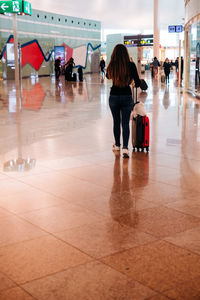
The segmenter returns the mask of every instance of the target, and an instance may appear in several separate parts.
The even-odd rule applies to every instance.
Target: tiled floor
[[[139,93],[139,99],[145,103],[145,108],[150,119],[150,153],[132,152],[130,139],[130,158],[122,160],[121,155],[112,153],[113,136],[112,131],[112,120],[108,104],[108,96],[111,83],[106,80],[102,81],[98,74],[86,75],[83,83],[65,83],[62,78],[56,83],[53,78],[23,79],[23,95],[28,95],[22,102],[20,112],[16,108],[12,81],[0,82],[0,252],[0,299],[7,300],[51,299],[84,300],[134,300],[141,299],[162,300],[167,299],[200,300],[200,107],[200,102],[176,87],[176,79],[171,75],[169,86],[161,85],[160,80],[152,82],[150,74],[145,74],[149,87],[147,93]]]

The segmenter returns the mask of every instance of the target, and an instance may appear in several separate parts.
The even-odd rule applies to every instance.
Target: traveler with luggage
[[[165,76],[166,84],[168,82],[169,84],[169,77],[171,66],[171,65],[168,58],[167,57],[163,65]]]
[[[74,59],[71,57],[67,63],[64,65],[66,66],[65,71],[65,80],[70,81],[72,81],[73,80],[72,75],[73,67],[75,66]]]
[[[138,87],[140,86],[140,81],[135,63],[131,62],[129,56],[127,49],[123,44],[119,44],[115,46],[112,54],[111,59],[107,68],[107,72],[106,77],[112,80],[113,84],[111,88],[109,100],[109,104],[113,118],[113,131],[115,140],[115,144],[113,146],[113,151],[120,151],[120,139],[121,128],[122,126],[123,145],[122,152],[124,159],[129,157],[128,145],[130,133],[129,122],[131,112],[133,107],[132,92],[130,87],[130,83],[134,80],[135,82],[135,86]]]
[[[61,73],[61,57],[58,57],[55,61],[55,75],[56,79],[59,79],[59,77]]]
[[[156,78],[158,77],[158,67],[160,67],[160,64],[157,58],[158,57],[154,57],[153,64],[153,77]]]

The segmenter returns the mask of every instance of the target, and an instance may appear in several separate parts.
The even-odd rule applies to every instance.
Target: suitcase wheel
[[[133,147],[133,151],[135,152],[135,147]]]
[[[142,153],[144,150],[144,148],[141,148]]]
[[[146,151],[149,152],[149,147],[146,147]]]

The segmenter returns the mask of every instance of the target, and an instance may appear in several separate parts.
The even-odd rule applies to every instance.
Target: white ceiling
[[[51,0],[29,0],[32,4],[32,8],[48,11],[65,15],[70,16],[92,19],[102,21],[102,29],[109,33],[109,31],[132,33],[139,33],[152,32],[153,28],[153,0],[73,0],[57,0],[59,1]],[[174,25],[183,24],[184,12],[184,0],[159,0],[159,9],[160,29],[167,29],[168,25]]]

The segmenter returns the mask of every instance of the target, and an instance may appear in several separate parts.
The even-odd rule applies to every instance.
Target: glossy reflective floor
[[[108,104],[108,96],[111,83],[101,79],[99,75],[86,75],[83,83],[65,83],[62,78],[56,83],[53,78],[24,79],[22,85],[22,101],[17,108],[13,81],[0,81],[0,252],[0,299],[42,299],[94,300],[107,299],[124,300],[141,299],[179,299],[183,300],[200,299],[200,103],[177,88],[176,77],[171,76],[169,85],[161,85],[160,79],[153,81],[148,73],[144,75],[149,85],[147,93],[139,93],[139,99],[145,103],[145,108],[150,120],[150,154],[140,152],[132,153],[130,144],[130,158],[123,160],[120,154],[116,155],[112,152],[113,137],[112,130],[112,119]]]

